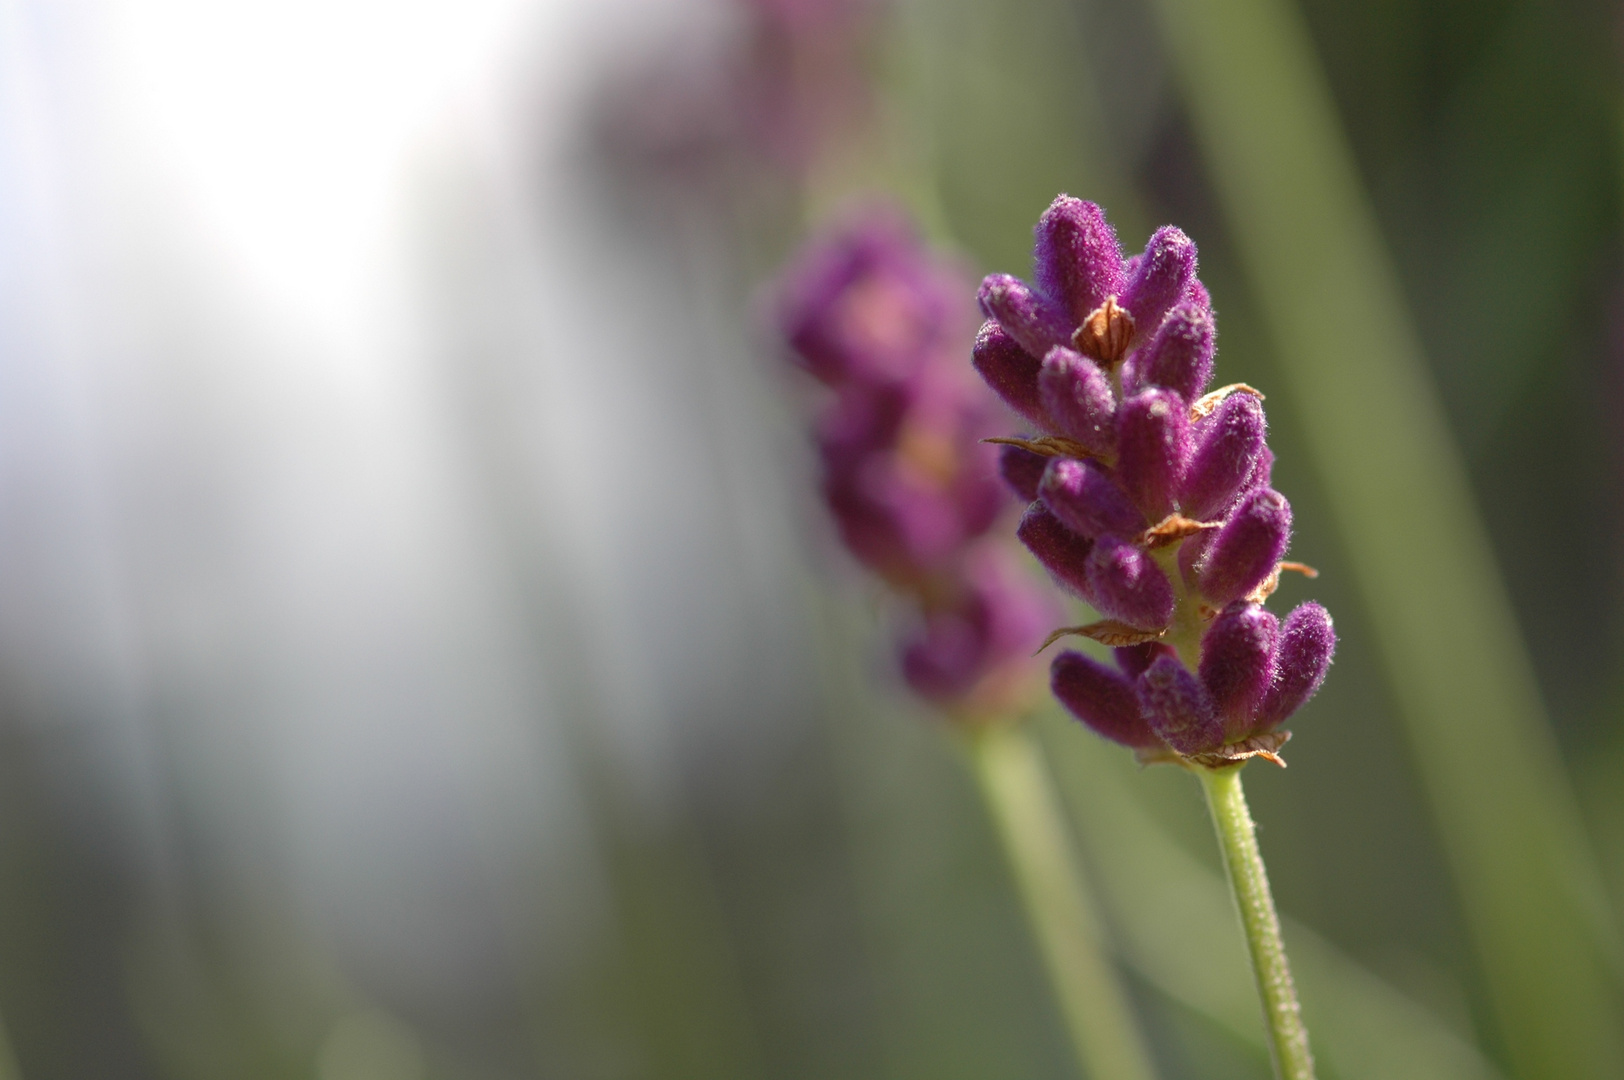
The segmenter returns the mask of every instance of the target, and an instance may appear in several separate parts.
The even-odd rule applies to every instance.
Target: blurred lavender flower
[[[599,131],[613,153],[662,172],[686,175],[728,164],[754,169],[764,165],[792,179],[804,175],[823,152],[862,129],[872,110],[873,89],[865,54],[883,0],[736,0],[736,27],[721,42],[665,41],[656,56],[624,65],[600,106]]]
[[[1004,711],[1016,703],[1030,672],[1030,656],[1056,615],[1052,601],[1029,583],[1001,543],[984,538],[1011,503],[999,479],[1000,450],[980,441],[1000,428],[1003,417],[963,370],[960,357],[973,327],[963,276],[927,251],[899,213],[874,209],[833,230],[809,247],[786,272],[777,293],[776,324],[798,364],[832,391],[814,427],[823,471],[822,492],[846,546],[856,558],[911,601],[917,618],[900,642],[902,673],[915,692],[941,706],[972,715]]]
[[[1158,229],[1142,254],[1126,259],[1099,206],[1061,195],[1041,217],[1036,229],[1034,285],[1008,275],[989,275],[977,295],[987,319],[973,345],[973,366],[1006,403],[1039,430],[1033,438],[1003,439],[1000,475],[1030,506],[1016,534],[1059,583],[1107,616],[1103,621],[1058,632],[1079,632],[1116,648],[1116,669],[1076,652],[1063,652],[1051,665],[1053,690],[1067,708],[1102,736],[1135,748],[1146,761],[1183,756],[1209,765],[1273,754],[1289,735],[1275,729],[1312,696],[1324,678],[1336,643],[1330,617],[1317,603],[1304,603],[1281,623],[1262,607],[1283,569],[1312,570],[1283,560],[1290,539],[1291,513],[1287,499],[1269,486],[1273,454],[1267,449],[1261,395],[1240,383],[1204,394],[1214,366],[1215,324],[1208,293],[1196,277],[1196,246],[1176,227]]]

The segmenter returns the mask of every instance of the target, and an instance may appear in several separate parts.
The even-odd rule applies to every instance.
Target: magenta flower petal
[[[1215,350],[1215,325],[1210,312],[1187,301],[1174,308],[1144,345],[1131,354],[1124,368],[1123,383],[1126,392],[1135,393],[1150,387],[1165,387],[1177,393],[1189,404],[1199,397],[1211,379]]]
[[[1093,604],[1093,594],[1088,582],[1088,559],[1095,542],[1066,528],[1042,503],[1034,503],[1023,516],[1017,528],[1017,537],[1061,586]]]

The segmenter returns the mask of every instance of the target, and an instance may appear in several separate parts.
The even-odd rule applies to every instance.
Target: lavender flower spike
[[[1086,600],[1108,620],[1091,632],[1111,644],[1140,641],[1118,655],[1160,710],[1161,754],[1213,767],[1273,752],[1286,737],[1272,731],[1319,688],[1334,644],[1328,616],[1316,604],[1297,609],[1284,627],[1262,605],[1276,585],[1291,536],[1291,507],[1269,483],[1273,461],[1261,395],[1239,392],[1195,408],[1212,374],[1216,328],[1209,296],[1196,275],[1196,245],[1176,227],[1157,230],[1143,253],[1126,261],[1098,206],[1061,195],[1036,228],[1036,287],[996,274],[982,285],[982,306],[990,317],[973,350],[976,371],[1039,432],[1032,449],[1004,448],[1000,468],[1020,496],[1036,496],[1016,534],[1062,587]],[[1075,673],[1067,705],[1094,724],[1076,704]],[[1042,457],[1068,445],[1079,457]],[[1050,344],[1069,333],[1072,348]],[[1156,748],[1134,744],[1148,761]]]
[[[1083,596],[1107,619],[1068,629],[1115,647],[1120,673],[1077,653],[1064,653],[1052,663],[1051,688],[1067,709],[1098,734],[1133,747],[1141,762],[1176,761],[1202,781],[1248,941],[1277,1075],[1312,1080],[1313,1065],[1253,824],[1240,783],[1240,766],[1255,756],[1283,765],[1277,753],[1291,733],[1275,729],[1317,692],[1336,646],[1330,617],[1317,603],[1302,604],[1281,624],[1263,607],[1285,568],[1307,569],[1281,562],[1291,538],[1292,508],[1269,484],[1273,464],[1260,397],[1237,393],[1212,401],[1198,400],[1212,374],[1215,328],[1209,295],[1196,276],[1196,246],[1175,227],[1157,230],[1144,253],[1124,262],[1099,207],[1061,195],[1038,222],[1036,251],[1037,290],[1002,275],[988,278],[981,293],[990,324],[1027,355],[1025,360],[978,343],[974,365],[1000,394],[1049,437],[1026,443],[1033,451],[1068,451],[1093,460],[1057,459],[1047,467],[1017,535],[1058,580]],[[1070,330],[1071,351],[1052,347],[1057,310]],[[1137,716],[1124,693],[1131,680],[1138,701]],[[1136,512],[1145,528],[1129,528]]]

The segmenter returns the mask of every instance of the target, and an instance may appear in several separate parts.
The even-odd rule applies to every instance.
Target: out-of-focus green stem
[[[1285,952],[1280,925],[1240,777],[1241,767],[1232,766],[1220,769],[1197,769],[1219,841],[1229,882],[1239,913],[1264,1014],[1265,1027],[1276,1075],[1284,1080],[1314,1080],[1314,1067],[1307,1034]]]
[[[1034,933],[1081,1067],[1091,1080],[1152,1080],[1156,1074],[1116,972],[1101,948],[1100,922],[1065,831],[1064,815],[1050,779],[1027,730],[995,723],[973,732],[968,739],[976,777],[1012,867]]]
[[[1288,0],[1154,0],[1165,41],[1239,256],[1278,352],[1286,396],[1298,414],[1349,557],[1459,891],[1502,1041],[1517,1075],[1531,1080],[1624,1076],[1624,1052],[1613,985],[1622,954],[1593,859],[1471,487],[1429,380],[1411,314],[1387,255],[1300,11]]]

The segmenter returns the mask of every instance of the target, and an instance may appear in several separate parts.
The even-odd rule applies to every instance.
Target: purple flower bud
[[[1276,654],[1274,680],[1258,708],[1255,731],[1266,730],[1286,720],[1315,694],[1323,682],[1334,652],[1336,639],[1330,615],[1320,604],[1305,601],[1288,615],[1281,631]]]
[[[1133,646],[1119,647],[1113,649],[1114,658],[1119,668],[1131,679],[1137,679],[1150,665],[1158,657],[1165,654],[1175,655],[1171,647],[1163,643],[1152,641]]]
[[[1210,543],[1197,570],[1200,590],[1214,606],[1223,606],[1247,596],[1272,573],[1289,545],[1291,526],[1291,510],[1284,496],[1270,488],[1258,488],[1244,497]]]
[[[1066,316],[1054,303],[1019,279],[1007,274],[993,274],[985,278],[978,293],[978,301],[985,316],[996,320],[1032,357],[1044,357],[1053,346],[1069,344],[1070,330]]]
[[[1121,294],[1120,302],[1133,317],[1137,334],[1142,341],[1154,334],[1168,312],[1183,299],[1196,270],[1196,247],[1189,237],[1176,227],[1164,226],[1154,233]]]
[[[1040,399],[1056,433],[1075,440],[1093,453],[1103,456],[1114,454],[1116,442],[1115,410],[1116,402],[1110,380],[1093,361],[1070,349],[1055,348],[1045,356],[1039,376]]]
[[[1087,537],[1110,535],[1125,538],[1135,536],[1146,528],[1146,521],[1108,471],[1091,462],[1059,457],[1050,459],[1038,489],[1039,497],[1054,515],[1071,530]]]
[[[1199,679],[1188,671],[1174,655],[1165,654],[1155,659],[1136,683],[1142,711],[1152,730],[1178,752],[1187,755],[1213,750],[1224,744],[1224,728],[1217,716],[1213,701]]]
[[[1100,207],[1092,203],[1061,194],[1041,216],[1035,230],[1035,274],[1039,287],[1065,309],[1072,327],[1080,325],[1108,296],[1121,294],[1124,284],[1122,254],[1117,238]]]
[[[1137,629],[1153,631],[1162,629],[1170,623],[1175,609],[1175,595],[1164,573],[1148,554],[1131,544],[1122,542],[1111,536],[1104,536],[1097,541],[1087,560],[1087,578],[1093,605],[1104,614]]]
[[[987,384],[1011,409],[1046,431],[1050,426],[1050,421],[1042,406],[1039,390],[1039,374],[1041,363],[1037,357],[1029,353],[996,321],[989,320],[980,328],[973,347],[972,360],[973,366]]]
[[[1184,515],[1199,520],[1209,520],[1226,509],[1255,473],[1264,454],[1266,425],[1263,409],[1257,398],[1249,394],[1236,393],[1222,401],[1212,413],[1194,425],[1194,449],[1184,479],[1179,500]]]
[[[1152,524],[1172,512],[1187,465],[1191,449],[1187,407],[1176,394],[1163,390],[1147,390],[1124,401],[1118,412],[1119,445],[1117,471],[1121,483]]]
[[[1017,527],[1017,537],[1060,585],[1092,604],[1093,600],[1087,577],[1088,558],[1094,545],[1094,541],[1069,530],[1042,503],[1035,503],[1026,511]]]
[[[1111,740],[1137,749],[1157,746],[1160,741],[1143,716],[1134,684],[1124,675],[1078,652],[1066,651],[1056,656],[1051,667],[1051,686],[1056,698],[1074,715],[1099,735]]]
[[[1007,485],[1022,501],[1030,503],[1038,498],[1038,488],[1050,459],[1044,456],[1013,445],[1001,445],[999,449],[999,473]]]
[[[1224,724],[1227,740],[1239,740],[1252,732],[1254,710],[1270,687],[1279,625],[1275,616],[1257,604],[1242,602],[1227,607],[1208,628],[1202,638],[1199,671],[1200,680],[1207,689]]]
[[[1210,312],[1190,303],[1183,303],[1173,309],[1145,345],[1131,355],[1122,373],[1125,392],[1134,393],[1151,386],[1165,387],[1177,392],[1188,404],[1198,398],[1211,378],[1215,348],[1215,325]]]

